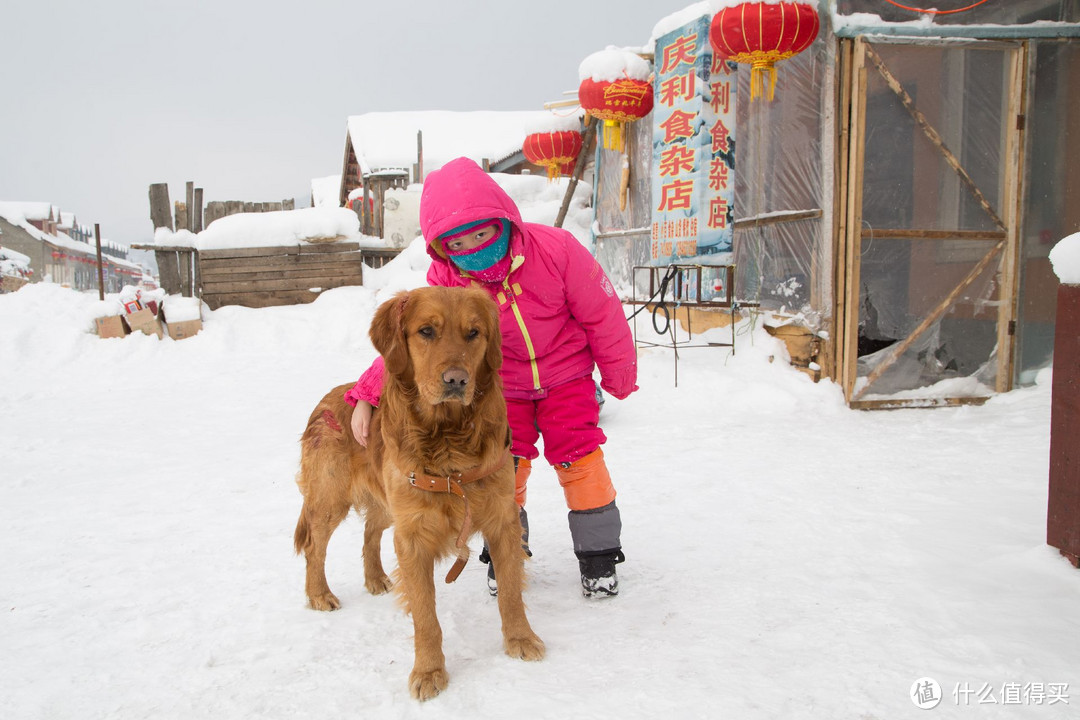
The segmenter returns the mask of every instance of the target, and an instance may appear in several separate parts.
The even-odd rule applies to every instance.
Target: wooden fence
[[[312,302],[322,291],[338,287],[363,285],[363,267],[379,268],[398,255],[401,250],[382,248],[362,248],[356,243],[303,244],[296,245],[197,251],[189,247],[142,245],[133,247],[155,251],[162,287],[168,294],[201,297],[212,310],[225,305],[240,305],[250,307],[266,307]]]

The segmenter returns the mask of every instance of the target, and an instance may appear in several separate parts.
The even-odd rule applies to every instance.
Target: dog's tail
[[[301,512],[294,534],[294,549],[297,554],[303,554],[310,545],[311,539],[311,534],[310,527],[305,513]]]

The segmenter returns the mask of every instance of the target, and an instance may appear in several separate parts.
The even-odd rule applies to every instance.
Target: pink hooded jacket
[[[453,287],[474,284],[487,289],[499,306],[504,361],[501,373],[506,398],[542,399],[550,388],[591,374],[599,366],[602,388],[620,400],[636,390],[637,363],[633,339],[620,302],[611,283],[596,260],[569,231],[541,224],[524,222],[515,203],[499,185],[472,160],[460,157],[427,176],[421,198],[420,223],[432,262],[426,278],[431,285]],[[457,226],[487,218],[507,218],[512,224],[509,252],[512,258],[508,275],[501,281],[482,283],[457,268],[447,258],[436,238]],[[381,392],[383,368],[380,357],[345,396],[352,405],[360,398],[377,405]]]

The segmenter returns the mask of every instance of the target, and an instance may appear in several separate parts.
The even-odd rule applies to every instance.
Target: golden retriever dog
[[[453,582],[468,556],[467,538],[476,531],[484,534],[498,578],[498,603],[506,654],[526,660],[541,660],[546,649],[527,621],[522,595],[524,580],[522,530],[514,497],[514,465],[509,450],[509,431],[498,371],[502,360],[497,310],[492,299],[481,289],[427,287],[399,294],[376,309],[369,335],[386,364],[382,402],[374,413],[366,449],[355,440],[350,429],[353,408],[342,399],[350,384],[332,389],[313,410],[301,441],[301,465],[297,481],[304,500],[294,537],[295,549],[306,557],[306,592],[312,609],[335,610],[341,605],[326,583],[325,559],[328,540],[352,507],[365,517],[363,564],[367,591],[378,595],[395,587],[413,620],[415,657],[408,684],[413,697],[422,700],[434,697],[448,685],[440,626],[436,614],[434,571],[436,561],[453,555],[458,557],[445,582]],[[381,535],[391,524],[398,569],[393,583],[381,563]]]

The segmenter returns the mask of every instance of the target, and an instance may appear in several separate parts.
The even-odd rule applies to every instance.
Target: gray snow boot
[[[614,501],[603,507],[581,511],[570,511],[568,517],[575,554],[579,561],[583,596],[588,597],[609,597],[618,595],[618,582],[615,565],[624,561],[625,557],[621,550],[621,515]]]
[[[587,597],[608,597],[618,595],[618,580],[615,565],[624,561],[625,557],[620,548],[616,550],[587,555],[578,555],[583,595]]]
[[[482,562],[488,565],[487,576],[487,584],[490,595],[494,597],[498,596],[498,588],[495,573],[494,565],[491,560],[486,540],[484,546],[478,558]],[[527,556],[533,557],[528,545],[529,535],[529,528],[527,514],[524,508],[519,508],[519,516],[522,528],[522,546]]]

